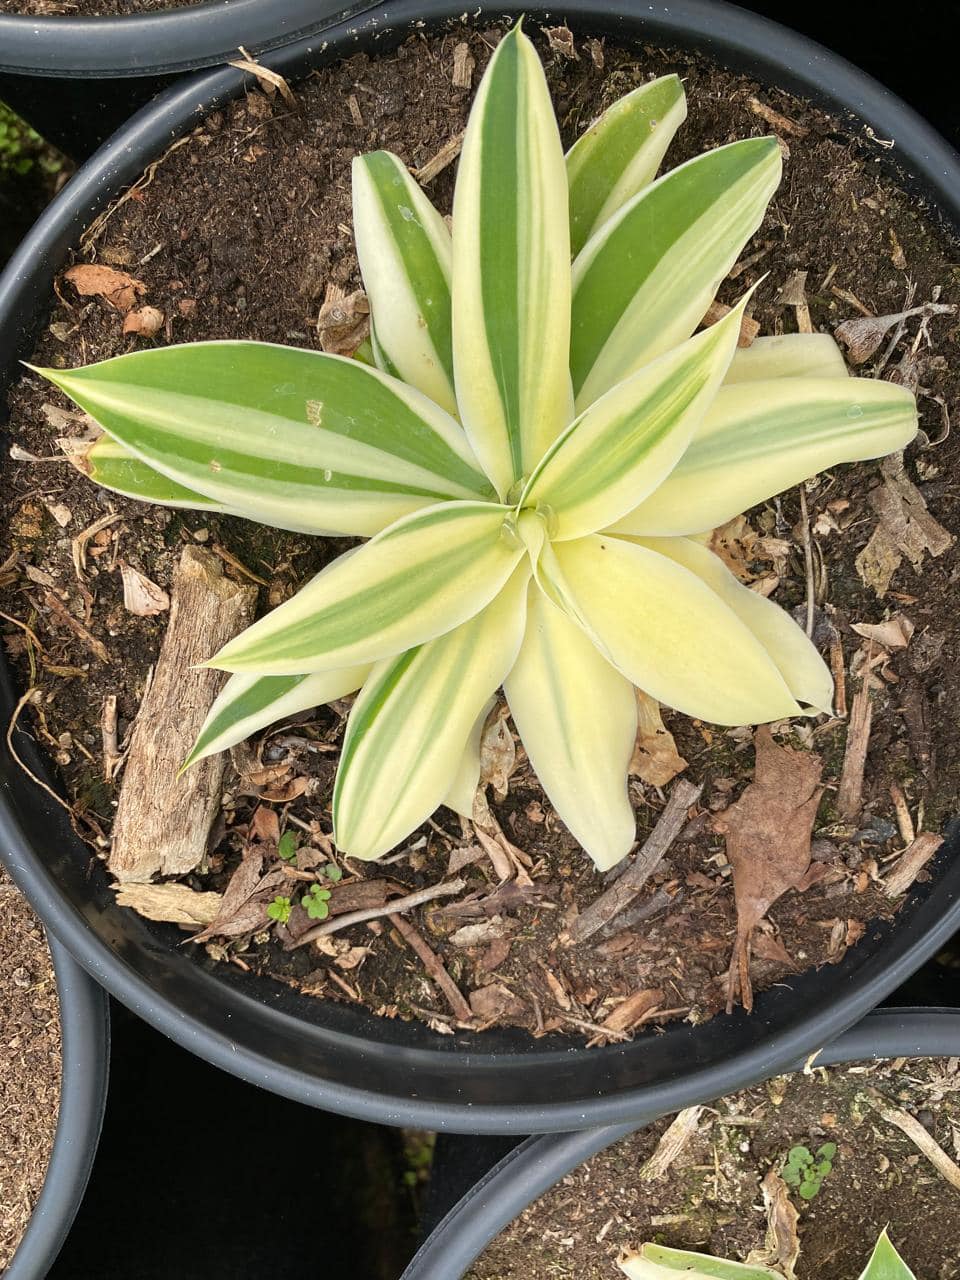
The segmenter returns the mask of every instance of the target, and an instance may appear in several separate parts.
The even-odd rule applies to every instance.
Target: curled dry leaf
[[[160,884],[130,882],[115,886],[117,905],[131,908],[146,919],[196,927],[210,925],[220,911],[222,900],[221,894],[214,892],[198,892],[183,884],[173,882]]]
[[[878,624],[860,623],[852,623],[852,630],[864,638],[872,640],[889,650],[902,650],[907,648],[915,629],[915,624],[903,614],[898,614]]]
[[[282,869],[272,870],[262,875],[264,856],[258,846],[248,849],[225,890],[216,916],[202,932],[193,938],[194,943],[213,937],[235,938],[252,932],[268,924],[266,905],[275,895],[284,891],[289,882]]]
[[[770,1168],[761,1185],[767,1220],[766,1236],[763,1248],[751,1251],[747,1258],[747,1264],[776,1267],[781,1272],[786,1280],[795,1280],[795,1267],[800,1253],[800,1244],[797,1228],[799,1214],[790,1200],[787,1187],[774,1166]]]
[[[470,1008],[475,1016],[485,1021],[489,1020],[498,1021],[508,1017],[523,1017],[528,1012],[525,1004],[507,987],[500,983],[491,983],[470,993],[469,1000]]]
[[[651,785],[662,788],[687,767],[687,762],[677,751],[673,736],[663,723],[660,712],[660,704],[641,691],[637,689],[638,715],[638,733],[629,771]]]
[[[169,609],[170,599],[167,593],[143,574],[128,564],[121,562],[120,569],[122,578],[124,607],[133,614],[139,616],[154,616]]]
[[[843,322],[834,329],[834,336],[844,346],[848,359],[854,364],[863,364],[874,355],[889,332],[897,326],[911,318],[921,316],[925,322],[935,315],[952,314],[957,310],[954,305],[929,302],[920,306],[881,316],[859,316]]]
[[[905,554],[916,570],[921,567],[926,553],[935,558],[941,556],[952,546],[954,538],[930,513],[921,493],[905,474],[902,453],[887,457],[882,465],[883,483],[868,493],[868,501],[880,520],[866,546],[854,562],[861,579],[881,597],[885,594]]]
[[[728,980],[728,1008],[732,1008],[738,986],[746,1009],[752,1009],[752,990],[749,974],[750,943],[753,931],[771,905],[789,889],[802,887],[811,862],[811,836],[822,789],[820,785],[822,763],[815,754],[777,745],[768,726],[760,726],[755,733],[756,758],[755,777],[734,804],[714,817],[712,829],[725,837],[727,856],[733,870],[738,926],[736,945]]]
[[[350,357],[370,334],[369,305],[366,294],[362,289],[347,295],[341,287],[332,283],[328,287],[316,323],[317,331],[321,347],[325,352]]]
[[[579,55],[576,50],[572,31],[567,26],[543,27],[544,33],[547,37],[549,48],[561,57],[570,60],[579,61]]]
[[[750,566],[750,562],[755,559],[755,548],[759,540],[757,534],[744,515],[739,515],[713,531],[707,545],[723,562],[730,571],[742,582],[751,583],[756,576]]]
[[[148,338],[155,336],[163,325],[165,317],[163,311],[153,306],[144,307],[129,311],[125,317],[121,331],[126,335],[133,335]]]
[[[502,708],[500,712],[484,730],[480,747],[480,785],[488,784],[492,787],[496,799],[501,802],[506,799],[509,788],[509,779],[516,766],[516,750],[513,737],[506,722],[506,712]]]
[[[90,296],[102,298],[122,314],[129,312],[148,288],[145,283],[118,269],[96,264],[77,264],[64,272],[64,278],[69,281],[81,296]]]

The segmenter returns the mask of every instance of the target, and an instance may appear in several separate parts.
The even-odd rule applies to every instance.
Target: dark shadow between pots
[[[960,869],[955,831],[893,923],[874,926],[839,965],[805,975],[762,994],[751,1017],[741,1011],[694,1027],[677,1022],[632,1042],[586,1051],[569,1038],[500,1031],[439,1037],[420,1025],[377,1019],[355,1008],[311,1000],[266,980],[255,980],[188,953],[177,930],[154,926],[116,906],[100,865],[73,837],[64,814],[4,757],[0,834],[15,877],[43,919],[111,993],[166,1034],[224,1069],[300,1101],[370,1120],[465,1132],[522,1134],[632,1121],[742,1088],[809,1054],[863,1016],[921,965],[960,925]],[[609,35],[622,43],[645,40],[696,48],[711,59],[816,98],[836,113],[857,112],[879,138],[897,134],[902,177],[930,196],[944,218],[960,226],[960,168],[952,151],[913,113],[867,77],[798,36],[737,9],[700,0],[645,6],[641,15],[632,0],[579,0],[564,7],[563,14],[577,31]],[[115,193],[199,117],[242,90],[245,76],[229,67],[175,86],[139,114],[83,168],[38,223],[0,281],[0,350],[25,351],[49,296],[50,279],[79,232]],[[403,1],[325,31],[322,51],[307,41],[266,56],[263,61],[291,78],[360,49],[391,48],[426,17],[431,23],[460,18],[461,10],[449,0]],[[17,747],[35,773],[46,776],[46,765],[25,733],[16,734]],[[5,674],[2,705],[8,717],[17,697]],[[524,6],[533,20],[545,14],[543,3]],[[492,7],[485,11],[493,21],[503,11]]]

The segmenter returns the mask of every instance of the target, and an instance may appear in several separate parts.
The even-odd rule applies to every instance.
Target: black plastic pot
[[[752,1017],[741,1011],[695,1027],[680,1022],[627,1043],[587,1051],[571,1039],[501,1031],[438,1037],[421,1025],[377,1019],[353,1007],[307,999],[279,985],[218,967],[182,946],[182,935],[117,908],[99,865],[74,839],[62,812],[4,757],[0,847],[14,851],[12,871],[46,922],[111,993],[171,1037],[228,1071],[302,1101],[370,1120],[463,1132],[525,1134],[630,1122],[744,1087],[819,1048],[862,1017],[908,977],[960,927],[960,840],[954,832],[931,867],[931,881],[919,887],[891,925],[878,925],[835,967],[805,974],[760,995]],[[574,0],[550,16],[622,42],[652,41],[699,49],[721,63],[750,70],[759,79],[811,95],[882,139],[897,138],[894,154],[880,148],[879,160],[900,162],[903,180],[915,184],[954,226],[960,226],[960,161],[934,132],[879,85],[814,44],[738,9],[708,0],[674,0],[637,6],[634,0]],[[229,67],[180,84],[141,112],[81,170],[28,236],[0,281],[0,351],[27,353],[32,332],[49,304],[51,278],[89,220],[176,136],[242,88],[246,77]],[[457,0],[399,0],[385,8],[327,30],[322,50],[307,41],[266,56],[264,62],[292,77],[363,48],[392,47],[427,17],[433,25],[463,14]],[[20,733],[17,746],[36,772],[48,772],[32,742]],[[486,5],[472,12],[478,21],[496,21],[502,9]],[[16,695],[5,676],[1,714],[8,714]],[[545,4],[523,5],[532,21],[545,15]]]
[[[588,1158],[658,1117],[651,1113],[635,1124],[619,1125],[581,1132],[529,1138],[500,1160],[459,1200],[427,1238],[400,1280],[457,1280],[505,1227],[527,1207]],[[834,1041],[817,1058],[817,1066],[837,1065],[861,1060],[960,1055],[960,1009],[903,1009],[879,1009]],[[800,1059],[782,1069],[801,1070],[805,1060]]]
[[[110,1036],[108,998],[61,945],[52,939],[48,939],[55,969],[60,1008],[63,1059],[60,1106],[54,1144],[42,1191],[16,1253],[4,1273],[4,1280],[39,1280],[46,1275],[62,1246],[82,1200],[95,1157],[106,1102]]]
[[[241,46],[254,56],[300,39],[317,37],[330,23],[371,7],[368,0],[220,0],[206,0],[202,4],[119,17],[31,17],[0,14],[0,97],[74,160],[82,160],[137,109],[170,83],[171,75],[239,59]]]

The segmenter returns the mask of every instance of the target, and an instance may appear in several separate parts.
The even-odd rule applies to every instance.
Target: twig
[[[576,945],[586,940],[627,908],[642,889],[687,821],[687,811],[699,798],[703,788],[682,778],[675,785],[668,801],[655,826],[627,871],[572,923],[562,941],[564,945]]]
[[[868,660],[864,667],[862,682],[852,701],[845,751],[837,797],[839,815],[848,822],[858,818],[861,809],[864,772],[872,722],[872,689],[875,682],[870,672],[870,658],[872,654],[872,646],[868,646]]]
[[[662,1177],[697,1132],[700,1117],[706,1108],[701,1105],[686,1108],[678,1113],[661,1137],[654,1152],[639,1170],[638,1180],[642,1182],[655,1181]]]
[[[911,845],[915,839],[916,833],[913,821],[905,795],[901,786],[897,782],[892,782],[888,790],[893,803],[898,827],[901,837],[906,845]]]
[[[747,99],[747,106],[775,129],[791,134],[799,138],[805,137],[809,132],[808,128],[801,125],[760,101],[756,97],[752,96]]]
[[[805,632],[808,638],[812,638],[814,626],[815,602],[815,588],[813,566],[813,558],[808,508],[804,488],[802,484],[798,488],[800,500],[802,533],[806,581],[806,607]]]
[[[354,924],[377,918],[396,915],[439,897],[453,895],[463,890],[466,886],[466,881],[460,878],[437,884],[393,900],[381,907],[364,909],[338,915],[311,929],[298,940],[297,946],[302,946],[324,936],[330,935]]]
[[[444,995],[457,1018],[461,1021],[469,1023],[473,1021],[473,1011],[438,957],[411,923],[398,916],[392,923],[404,940],[415,952]]]
[[[0,618],[18,627],[24,631],[40,653],[45,652],[44,647],[33,630],[27,624],[12,616],[0,610]]]
[[[28,777],[73,817],[72,807],[29,768],[18,754],[13,742],[13,735],[20,715],[25,706],[32,701],[33,696],[37,691],[34,687],[25,692],[16,705],[8,725],[6,733],[6,741],[8,749],[13,759]]]
[[[218,542],[211,545],[212,551],[238,572],[250,580],[262,586],[270,586],[269,581],[255,574]]]
[[[915,1118],[905,1111],[888,1106],[883,1098],[874,1090],[869,1090],[866,1096],[867,1103],[878,1112],[882,1119],[900,1129],[933,1165],[941,1176],[953,1186],[956,1190],[960,1191],[960,1168],[927,1131]]]
[[[893,868],[885,877],[883,883],[884,892],[891,898],[899,897],[913,884],[919,873],[937,852],[943,843],[942,836],[929,832],[921,832],[904,852]]]
[[[52,591],[47,591],[44,596],[44,603],[58,618],[77,634],[99,661],[109,665],[111,660],[109,654],[103,643],[98,639],[77,619],[71,614],[57,596]]]
[[[418,168],[413,170],[413,175],[421,185],[425,185],[451,164],[461,152],[465,131],[461,131],[450,139],[437,153]]]
[[[294,112],[298,112],[298,106],[296,98],[288,82],[282,75],[263,66],[240,44],[239,50],[243,57],[237,60],[228,62],[230,66],[253,75],[260,83],[262,87],[268,85],[273,89],[278,90],[289,108]]]
[[[846,718],[848,710],[846,698],[846,689],[845,666],[842,641],[839,633],[835,627],[831,629],[830,644],[830,664],[835,686],[834,711],[836,716],[841,719]]]
[[[102,708],[101,721],[104,778],[107,783],[111,782],[122,759],[122,755],[118,748],[118,734],[117,695],[113,694],[105,696]]]

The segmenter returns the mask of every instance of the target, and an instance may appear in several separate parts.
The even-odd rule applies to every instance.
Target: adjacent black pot
[[[427,1238],[400,1280],[457,1280],[500,1232],[533,1202],[588,1158],[658,1117],[653,1112],[632,1125],[618,1125],[575,1133],[529,1138],[500,1160],[459,1200]],[[863,1060],[960,1055],[960,1009],[882,1009],[872,1014],[826,1047],[816,1060],[819,1067]],[[799,1059],[782,1070],[801,1070],[805,1060]]]
[[[63,1059],[60,1108],[55,1140],[42,1191],[18,1249],[4,1273],[4,1280],[39,1280],[47,1274],[61,1248],[80,1205],[94,1161],[106,1102],[110,1040],[109,1007],[106,994],[92,981],[62,945],[50,938],[49,943],[55,969],[60,1007]]]
[[[297,1100],[370,1120],[463,1132],[525,1134],[630,1122],[737,1090],[803,1058],[855,1023],[909,976],[960,927],[960,838],[953,834],[931,867],[932,875],[890,925],[879,925],[835,967],[805,974],[760,996],[752,1017],[740,1012],[695,1027],[679,1023],[624,1044],[586,1051],[571,1039],[501,1031],[438,1037],[421,1025],[377,1019],[354,1008],[300,997],[283,986],[217,967],[182,946],[182,935],[117,908],[99,864],[73,837],[62,812],[2,754],[0,850],[8,850],[12,873],[49,926],[112,994],[176,1041],[229,1071]],[[917,185],[948,222],[960,227],[960,161],[941,139],[902,103],[846,63],[778,26],[713,0],[674,0],[636,5],[635,0],[574,0],[549,15],[623,43],[650,41],[695,48],[724,64],[749,69],[758,79],[806,94],[898,146],[878,158],[900,162],[902,179]],[[31,335],[49,305],[51,278],[91,218],[161,150],[208,111],[240,92],[247,78],[228,67],[179,84],[141,112],[78,173],[36,225],[0,279],[0,352],[7,352],[6,379],[14,375],[13,355],[29,351]],[[400,0],[326,31],[321,50],[308,40],[264,57],[264,62],[292,77],[363,48],[392,47],[426,17],[433,24],[462,16],[458,0]],[[38,774],[49,771],[30,739],[21,732],[17,747]],[[16,694],[4,674],[0,715],[8,715]],[[473,18],[496,22],[503,10],[483,3]],[[522,7],[533,21],[548,12],[543,0]]]
[[[84,159],[138,108],[169,84],[174,74],[219,64],[241,57],[240,46],[253,55],[317,35],[334,21],[370,8],[370,0],[206,0],[199,4],[120,17],[34,17],[0,14],[0,96],[49,140],[77,161]]]

